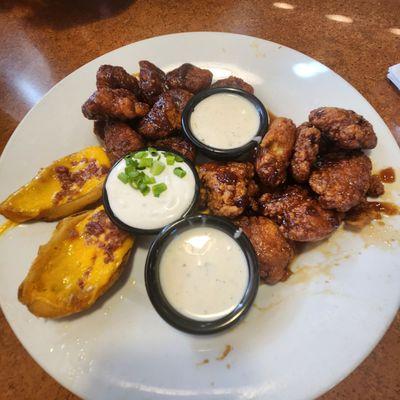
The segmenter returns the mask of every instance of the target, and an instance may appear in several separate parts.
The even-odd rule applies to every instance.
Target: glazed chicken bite
[[[304,123],[297,128],[297,138],[295,143],[293,156],[290,165],[293,178],[298,182],[304,182],[308,180],[312,166],[316,160],[319,150],[319,145],[321,137],[321,132],[309,123]]]
[[[351,153],[331,153],[324,156],[317,162],[316,168],[311,174],[309,181],[312,190],[319,195],[318,200],[323,207],[329,209],[335,209],[341,212],[345,212],[360,203],[364,198],[368,190],[372,168],[372,164],[369,158],[361,152],[355,152]]]
[[[254,175],[254,168],[251,163],[229,162],[224,164],[209,162],[199,166],[198,171],[201,182],[200,196],[203,205],[208,207],[213,215],[217,215],[232,218],[236,217],[242,214],[247,207],[255,205],[254,196],[258,193],[258,188],[253,179]]]
[[[165,73],[160,69],[150,62],[145,60],[139,62],[140,71],[139,76],[139,84],[142,94],[143,99],[147,104],[153,105],[157,100],[160,95],[167,90]]]
[[[316,127],[321,130],[324,135],[338,147],[345,150],[370,149],[375,148],[378,140],[371,124],[361,116],[353,111],[334,107],[321,107],[310,112],[309,121]]]
[[[123,120],[128,120],[146,115],[149,111],[149,107],[147,104],[139,102],[134,94],[125,89],[119,89],[101,88],[94,92],[82,106],[82,113],[87,119],[94,120],[108,120],[112,119]]]
[[[292,244],[286,240],[275,223],[271,220],[265,217],[259,216],[246,217],[244,216],[234,221],[236,225],[240,227],[252,243],[256,253],[259,265],[259,272],[261,280],[268,284],[274,284],[287,278],[289,272],[287,267],[294,256],[294,248]]]
[[[296,128],[291,119],[283,118],[276,118],[271,124],[269,129],[261,142],[256,154],[255,169],[262,183],[271,188],[274,188],[282,184],[286,181],[287,171],[292,155],[296,137]]]
[[[117,121],[109,121],[104,128],[104,143],[106,152],[112,164],[114,163],[119,159],[124,156],[145,146],[145,144],[140,135],[133,130],[130,126],[125,123]]]
[[[280,230],[287,239],[300,242],[317,241],[324,239],[332,233],[340,225],[340,215],[333,210],[324,209],[312,195],[307,188],[296,185],[292,185],[281,191],[274,193],[264,193],[259,200],[260,207],[262,214],[272,219],[280,226]]]
[[[96,121],[98,120],[94,121],[93,132],[99,139],[104,140],[104,131],[107,121]]]
[[[228,78],[222,79],[217,81],[213,84],[210,86],[214,88],[224,87],[228,87],[235,88],[243,90],[252,94],[254,94],[254,88],[249,84],[240,78],[233,76],[229,76]]]
[[[212,74],[210,70],[204,69],[199,68],[189,63],[186,63],[171,71],[166,74],[167,84],[170,89],[184,89],[192,93],[196,93],[209,87],[210,87],[212,80]]]
[[[101,65],[97,72],[96,79],[97,89],[105,88],[116,89],[125,89],[130,91],[136,96],[140,97],[140,90],[138,81],[135,77],[131,75],[123,68],[119,66]]]
[[[196,156],[196,148],[192,143],[185,139],[181,137],[168,137],[163,139],[159,139],[155,141],[150,142],[149,145],[157,147],[163,148],[174,151],[181,154],[188,159],[194,163]]]
[[[154,139],[163,138],[170,135],[175,131],[181,128],[181,118],[182,112],[188,101],[193,95],[187,91],[180,89],[173,89],[162,94],[146,116],[140,121],[138,128],[138,132],[145,137],[149,139]]]
[[[373,174],[375,175],[371,175],[369,183],[369,187],[367,192],[367,196],[374,197],[378,197],[384,194],[385,191],[384,186],[379,175]]]

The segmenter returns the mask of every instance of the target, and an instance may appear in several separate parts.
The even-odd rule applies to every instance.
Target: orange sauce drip
[[[382,182],[387,183],[394,183],[396,178],[394,169],[391,167],[387,167],[389,168],[382,169],[379,173],[380,178]]]

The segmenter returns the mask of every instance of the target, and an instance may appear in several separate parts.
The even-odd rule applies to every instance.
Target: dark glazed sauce
[[[394,169],[391,167],[387,167],[389,168],[382,169],[379,173],[380,178],[382,182],[387,183],[394,183],[396,178]]]

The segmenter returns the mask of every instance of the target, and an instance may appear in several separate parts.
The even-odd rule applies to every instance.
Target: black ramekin
[[[250,241],[242,231],[226,218],[207,215],[197,215],[184,218],[165,227],[155,240],[151,246],[147,256],[145,268],[145,282],[148,295],[154,307],[161,317],[168,323],[174,327],[182,331],[193,334],[212,334],[227,329],[241,320],[250,308],[254,300],[258,290],[259,282],[258,261],[253,247]],[[230,237],[234,238],[244,252],[248,264],[249,272],[249,279],[246,291],[241,301],[233,311],[227,315],[219,319],[211,321],[200,321],[191,319],[177,312],[169,303],[163,293],[159,276],[159,270],[160,262],[163,252],[172,238],[180,232],[199,226],[209,226],[220,230],[228,234]]]
[[[159,228],[151,229],[147,229],[137,228],[126,224],[116,217],[111,208],[108,198],[106,186],[107,181],[112,169],[126,156],[124,156],[117,161],[111,168],[104,183],[103,188],[102,196],[104,208],[106,213],[113,223],[121,229],[133,234],[142,235],[152,235],[157,234],[165,227],[163,226]],[[133,152],[134,153],[141,151],[146,151],[149,147],[154,148],[159,151],[165,151],[176,155],[182,157],[185,163],[189,166],[193,173],[195,180],[195,191],[193,199],[186,212],[178,218],[182,218],[187,216],[194,210],[197,205],[198,200],[199,196],[200,186],[200,180],[196,169],[193,163],[188,159],[180,153],[174,151],[167,148],[156,146],[147,146]]]
[[[202,152],[210,158],[215,159],[234,159],[248,152],[258,144],[267,131],[270,121],[268,112],[260,100],[252,94],[237,88],[223,87],[218,88],[211,88],[201,91],[190,99],[183,111],[182,116],[182,129],[187,138]],[[218,93],[226,93],[239,95],[247,99],[255,106],[260,118],[260,124],[257,132],[253,139],[244,145],[236,148],[228,149],[218,149],[199,141],[193,133],[190,126],[190,117],[196,105],[206,98]]]

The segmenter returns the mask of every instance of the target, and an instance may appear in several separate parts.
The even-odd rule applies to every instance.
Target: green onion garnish
[[[175,161],[179,162],[183,162],[184,160],[181,156],[177,155],[175,155]]]
[[[148,147],[148,152],[153,156],[157,156],[158,154],[158,150],[152,147]]]
[[[167,165],[173,165],[175,161],[175,156],[171,154],[167,154],[169,155],[166,155],[166,161]]]
[[[135,153],[134,152],[134,156],[136,159],[140,159],[148,155],[148,152],[146,151],[139,151]]]
[[[125,184],[127,184],[129,181],[129,177],[123,172],[122,172],[118,174],[118,179],[124,183]]]
[[[151,167],[153,164],[153,158],[140,158],[139,163],[139,168],[142,167]]]
[[[143,177],[143,182],[146,184],[152,184],[156,183],[156,181],[154,177],[153,176],[149,176],[145,174],[144,179]]]
[[[167,190],[167,185],[164,183],[160,183],[153,185],[152,188],[153,195],[156,197],[159,197],[161,193]]]
[[[155,160],[154,159],[152,167],[150,169],[151,174],[155,176],[159,175],[163,172],[165,168],[165,164],[162,163],[162,162]]]
[[[181,178],[182,178],[186,175],[186,171],[184,170],[180,167],[175,167],[173,171],[175,175]]]
[[[142,190],[140,190],[143,196],[145,196],[150,192],[150,188],[151,187],[147,186]]]

